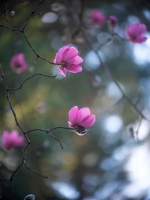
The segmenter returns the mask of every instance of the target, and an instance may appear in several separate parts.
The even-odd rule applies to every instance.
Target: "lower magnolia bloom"
[[[71,72],[72,73],[77,73],[82,71],[82,67],[78,65],[83,62],[83,59],[82,58],[78,56],[78,51],[75,47],[65,46],[61,48],[58,51],[58,52],[55,57],[54,62],[54,63],[59,64],[59,63],[62,64],[58,66],[58,72],[64,76],[65,78],[66,76],[67,71]]]
[[[13,130],[13,131],[9,133],[8,131],[4,131],[2,135],[2,145],[7,149],[9,149],[13,147],[18,147],[23,145],[24,143],[24,137],[19,135],[18,131],[17,130]]]
[[[129,25],[131,26],[126,27],[125,32],[127,37],[131,43],[142,43],[146,41],[147,39],[148,38],[144,36],[145,33],[147,29],[146,25],[144,24],[132,23],[134,24]]]
[[[95,122],[95,115],[94,115],[90,113],[90,109],[86,107],[85,108],[81,108],[79,111],[78,106],[74,106],[69,112],[68,117],[69,119],[68,124],[70,128],[73,128],[73,132],[74,131],[79,135],[85,135],[83,134],[87,133],[89,127],[93,125]]]
[[[21,73],[26,70],[28,69],[28,65],[25,59],[25,55],[23,53],[19,53],[19,54],[14,55],[11,60],[10,62],[10,66],[15,72],[19,74],[20,73]]]

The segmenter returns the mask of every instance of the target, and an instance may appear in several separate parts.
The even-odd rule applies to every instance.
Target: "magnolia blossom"
[[[87,128],[88,128],[94,124],[95,120],[95,115],[94,115],[90,113],[90,109],[86,107],[82,108],[79,111],[78,106],[74,106],[69,112],[68,116],[69,120],[68,123],[69,127],[74,128],[73,130],[79,135],[83,135],[88,132]]]
[[[23,145],[24,141],[24,137],[19,135],[18,131],[17,130],[13,130],[13,131],[9,133],[8,131],[4,131],[2,135],[2,145],[7,149],[9,149],[13,147],[18,147]]]
[[[112,27],[113,27],[117,24],[118,20],[115,16],[109,16],[108,20],[108,24]]]
[[[15,55],[14,55],[11,60],[10,62],[10,66],[15,72],[19,74],[20,73],[21,73],[26,70],[28,69],[28,65],[25,59],[25,55],[23,53],[19,53]]]
[[[131,43],[142,43],[146,41],[147,39],[148,38],[144,36],[145,33],[147,29],[146,25],[144,24],[132,23],[134,24],[129,25],[131,26],[126,27],[125,32],[127,37]]]
[[[58,72],[64,76],[65,78],[66,76],[66,72],[68,71],[72,73],[77,73],[82,71],[82,67],[78,65],[83,62],[83,59],[82,58],[78,56],[78,51],[75,47],[65,46],[61,48],[58,51],[58,52],[55,57],[54,62],[55,63],[62,64],[58,66]]]
[[[90,22],[96,25],[100,25],[104,24],[106,20],[104,15],[103,14],[103,13],[96,9],[92,11],[89,16],[88,19]]]

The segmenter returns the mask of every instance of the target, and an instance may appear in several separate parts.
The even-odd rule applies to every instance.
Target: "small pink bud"
[[[147,29],[146,25],[144,24],[132,23],[134,24],[130,24],[132,25],[126,27],[125,32],[126,35],[130,42],[134,44],[137,43],[142,43],[146,41],[147,39],[148,38],[144,36],[145,33]]]
[[[78,106],[74,106],[69,112],[68,116],[69,120],[68,123],[69,127],[75,128],[74,129],[74,131],[79,135],[85,135],[83,134],[87,133],[88,129],[86,128],[88,128],[94,124],[95,122],[95,115],[94,115],[90,113],[90,109],[86,107],[82,108],[79,111]]]
[[[23,145],[24,143],[24,137],[19,135],[19,134],[17,130],[13,130],[13,131],[9,133],[8,131],[4,131],[2,135],[2,146],[3,144],[4,148],[9,149],[13,147],[18,147]]]
[[[114,16],[109,16],[108,21],[108,25],[112,27],[113,28],[114,28],[118,21],[118,19]]]
[[[96,9],[94,11],[93,9],[88,18],[88,21],[95,25],[99,25],[100,26],[105,23],[106,20],[104,15],[103,14],[103,13]]]
[[[11,60],[10,62],[10,66],[15,72],[19,74],[20,73],[21,73],[26,70],[28,69],[28,65],[25,59],[25,55],[23,53],[19,53],[15,55],[14,55]]]
[[[71,72],[72,73],[77,73],[82,71],[82,67],[78,65],[83,62],[83,59],[82,58],[78,56],[78,51],[75,47],[65,46],[61,48],[58,51],[58,52],[55,57],[54,62],[54,63],[58,63],[63,64],[58,66],[58,72],[64,76],[65,78],[66,76],[67,71]]]

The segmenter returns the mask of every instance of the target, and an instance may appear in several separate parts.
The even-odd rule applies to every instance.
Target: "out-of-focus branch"
[[[27,26],[30,19],[35,13],[38,9],[40,6],[45,0],[42,0],[38,5],[31,13],[29,16],[29,18],[28,16],[25,24],[22,30],[23,32]],[[20,27],[20,26],[19,25],[19,27]]]
[[[80,8],[79,17],[80,23],[82,26],[83,22],[83,15],[85,4],[85,0],[80,0],[81,5]]]
[[[10,23],[7,19],[6,16],[6,2],[7,1],[3,0],[4,5],[3,10],[4,8],[4,17],[7,22]]]
[[[122,94],[122,96],[134,109],[143,119],[150,120],[148,119],[147,119],[143,113],[138,109],[137,105],[133,103],[131,99],[127,96],[123,90],[120,85],[115,78],[114,78],[106,64],[104,63],[101,57],[98,52],[98,50],[95,50],[92,46],[87,36],[87,34],[85,30],[86,29],[82,29],[82,31],[84,38],[85,39],[87,44],[88,44],[89,48],[93,50],[97,55],[100,61],[102,67],[105,72],[106,72],[116,85]]]

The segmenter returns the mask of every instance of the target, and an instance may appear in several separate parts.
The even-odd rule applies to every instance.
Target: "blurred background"
[[[52,132],[61,142],[64,147],[63,151],[58,142],[45,133],[36,131],[28,134],[31,144],[27,149],[26,163],[28,167],[50,178],[45,179],[29,171],[23,165],[14,177],[14,190],[22,200],[27,194],[34,194],[37,200],[130,200],[150,200],[150,125],[148,121],[141,119],[139,115],[123,97],[116,85],[104,71],[97,55],[88,45],[87,38],[93,49],[99,47],[99,53],[102,59],[129,98],[136,104],[146,117],[150,119],[150,22],[150,2],[145,0],[112,0],[90,1],[70,0],[62,1],[46,0],[37,11],[38,15],[31,18],[25,32],[30,42],[38,53],[45,58],[53,62],[55,56],[58,49],[65,45],[75,46],[79,50],[79,54],[85,61],[81,64],[83,68],[82,73],[73,74],[68,73],[66,78],[57,73],[57,66],[52,65],[40,59],[36,60],[36,56],[25,40],[22,34],[0,28],[0,58],[9,88],[18,87],[28,77],[36,73],[41,73],[49,75],[58,75],[54,79],[38,76],[26,82],[21,90],[10,92],[10,97],[21,126],[26,130],[36,128],[49,129],[58,126],[68,127],[68,113],[71,108],[76,105],[80,108],[89,107],[92,114],[96,114],[96,122],[87,134],[81,137],[69,130],[57,129]],[[134,44],[121,40],[118,36],[111,37],[112,30],[107,22],[101,26],[96,26],[89,24],[87,19],[92,9],[99,9],[105,16],[107,20],[110,15],[118,17],[118,23],[113,31],[126,40],[125,27],[135,22],[144,23],[147,27],[147,42],[140,44]],[[14,1],[7,1],[6,11],[8,15],[6,17],[10,23],[6,22],[3,13],[3,3],[1,2],[1,24],[13,28],[17,28],[22,20],[28,17],[40,1]],[[20,163],[23,151],[23,147],[7,150],[0,144],[0,176],[9,178]],[[11,131],[17,128],[6,99],[2,81],[0,78],[0,137],[5,130]],[[20,52],[24,53],[29,66],[28,70],[20,74],[14,73],[10,67],[10,61],[13,56]],[[0,181],[0,198],[5,200],[16,199],[9,186],[9,182]],[[82,3],[84,3],[82,14],[83,22],[87,37],[86,39],[80,29],[79,15]],[[11,11],[15,11],[14,15],[10,16]],[[108,38],[112,38],[107,43]]]

